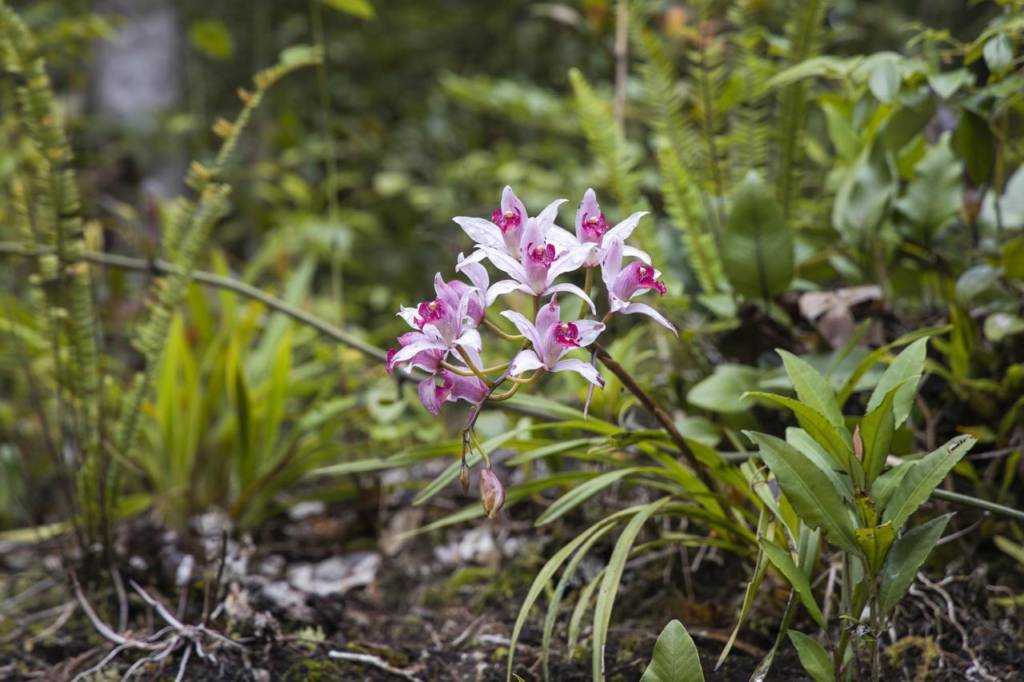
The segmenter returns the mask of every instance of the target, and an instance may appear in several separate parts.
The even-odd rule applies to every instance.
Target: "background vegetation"
[[[66,664],[70,676],[119,664],[172,674],[207,665],[203,645],[227,659],[263,640],[288,653],[256,665],[282,677],[316,661],[331,676],[389,673],[443,680],[461,646],[487,651],[488,674],[561,679],[639,676],[653,651],[732,679],[766,674],[822,680],[873,674],[1003,677],[1019,667],[1024,556],[1020,506],[1024,420],[1024,160],[1021,2],[719,2],[427,3],[354,0],[100,3],[39,1],[2,4],[0,102],[0,523],[8,597],[0,616],[14,677]],[[608,383],[582,413],[587,388],[558,376],[483,413],[475,430],[506,486],[506,511],[495,521],[456,486],[466,412],[456,406],[434,419],[420,407],[410,376],[384,372],[384,351],[405,328],[394,311],[429,297],[430,277],[472,247],[452,216],[489,216],[506,184],[532,209],[595,187],[611,224],[640,209],[652,213],[636,237],[662,267],[668,291],[657,307],[681,330],[678,339],[644,322],[616,323],[601,364]],[[428,624],[464,600],[501,635],[495,645],[461,621],[434,658],[413,659],[391,623],[379,627],[385,649],[369,649],[340,624],[347,612],[288,572],[294,610],[241,557],[281,556],[288,566],[381,551],[385,567],[365,580],[393,593],[372,603],[379,612],[429,606]],[[154,598],[180,604],[164,651],[118,641]],[[444,564],[441,549],[484,530],[494,554]],[[420,561],[434,565],[425,596],[395,587]],[[620,616],[645,635],[636,643],[613,626]],[[308,513],[320,524],[306,540],[295,538]],[[654,609],[614,605],[620,590]]]

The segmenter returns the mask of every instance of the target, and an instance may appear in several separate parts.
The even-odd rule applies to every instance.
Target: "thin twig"
[[[627,370],[612,357],[604,347],[599,344],[594,344],[597,358],[604,364],[659,422],[669,435],[685,460],[708,490],[715,490],[708,476],[704,466],[699,462],[695,454],[671,418],[665,411],[637,382]]]
[[[334,650],[330,650],[327,655],[331,658],[355,662],[372,666],[396,676],[401,677],[412,682],[421,682],[421,680],[405,670],[394,667],[389,664],[381,658],[373,655],[345,652]]]

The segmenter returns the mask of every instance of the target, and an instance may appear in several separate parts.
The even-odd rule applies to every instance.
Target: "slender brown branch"
[[[597,358],[605,365],[657,420],[667,432],[685,461],[694,471],[703,484],[710,490],[715,490],[707,473],[704,465],[699,462],[695,454],[666,411],[655,401],[653,397],[642,388],[628,371],[612,357],[604,347],[599,344],[594,344]]]

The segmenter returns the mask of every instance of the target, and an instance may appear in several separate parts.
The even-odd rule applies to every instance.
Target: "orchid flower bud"
[[[500,480],[492,470],[488,468],[481,469],[480,480],[480,491],[483,507],[486,513],[489,518],[494,518],[505,503],[505,494],[503,486]]]
[[[461,485],[464,493],[468,492],[470,480],[470,475],[469,468],[463,460],[460,468],[459,479]]]

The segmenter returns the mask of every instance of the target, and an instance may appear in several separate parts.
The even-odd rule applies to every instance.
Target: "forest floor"
[[[542,561],[583,527],[564,523],[538,529],[530,521],[538,510],[525,503],[494,521],[480,520],[403,540],[400,533],[428,521],[440,510],[412,507],[393,497],[373,509],[327,508],[318,503],[299,505],[289,515],[264,524],[256,535],[225,534],[222,517],[212,514],[194,520],[187,532],[167,531],[144,517],[122,524],[117,530],[121,590],[108,577],[92,580],[78,569],[89,601],[76,597],[60,555],[65,549],[57,540],[0,547],[0,680],[67,680],[95,667],[100,674],[91,679],[119,679],[130,670],[139,679],[244,680],[451,680],[459,682],[504,680],[511,631],[523,598]],[[638,680],[649,660],[656,634],[673,617],[683,621],[698,645],[708,680],[748,680],[759,659],[770,649],[787,593],[782,583],[768,579],[729,659],[715,672],[715,661],[736,619],[750,565],[730,554],[673,548],[639,558],[627,567],[617,601],[605,657],[608,680]],[[969,532],[940,549],[947,563],[945,573],[920,577],[886,633],[886,680],[1024,680],[1024,608],[999,606],[992,600],[1024,592],[1021,573],[1001,554],[977,554],[977,540]],[[584,621],[579,644],[567,651],[565,626],[582,580],[567,596],[552,643],[549,680],[590,680],[589,626]],[[526,680],[542,680],[541,627],[547,602],[543,594],[520,638],[513,668]],[[788,642],[779,651],[767,680],[806,680]],[[581,562],[578,576],[589,581],[600,569],[608,548]],[[798,617],[793,627],[814,630]],[[99,665],[117,646],[116,657]]]

